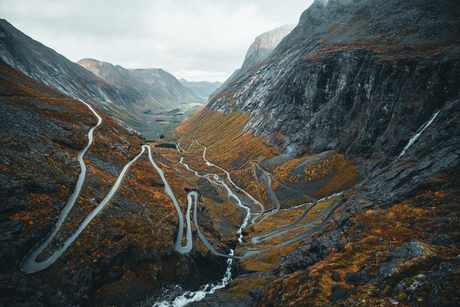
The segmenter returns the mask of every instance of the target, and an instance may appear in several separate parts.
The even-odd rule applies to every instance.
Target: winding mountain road
[[[89,224],[104,208],[110,201],[121,184],[124,177],[129,169],[144,153],[147,148],[149,160],[160,176],[164,184],[166,193],[173,202],[179,218],[178,233],[173,247],[180,253],[184,254],[191,252],[193,243],[192,236],[190,211],[193,205],[193,218],[199,237],[209,250],[218,256],[236,259],[241,259],[278,246],[282,246],[299,240],[317,231],[324,225],[335,210],[340,207],[341,202],[335,201],[313,222],[296,227],[316,204],[316,200],[310,197],[314,202],[313,206],[308,207],[299,220],[287,226],[272,232],[252,238],[252,242],[257,243],[272,238],[288,231],[306,227],[319,223],[319,224],[301,235],[276,245],[263,249],[247,251],[243,256],[229,255],[218,252],[200,231],[197,215],[198,192],[192,191],[187,193],[186,236],[186,243],[182,246],[182,241],[184,233],[184,216],[175,196],[164,175],[163,170],[153,161],[151,147],[147,145],[142,145],[140,153],[124,166],[112,188],[101,202],[84,220],[72,236],[68,238],[64,245],[53,253],[50,257],[43,261],[37,262],[37,258],[49,244],[61,227],[65,219],[79,197],[86,177],[86,166],[84,162],[84,156],[92,143],[94,130],[102,123],[102,119],[89,104],[79,101],[89,108],[98,120],[97,124],[88,131],[88,145],[77,155],[81,170],[78,178],[76,187],[61,214],[58,221],[52,231],[26,255],[20,265],[21,270],[26,273],[33,273],[43,270],[56,262]],[[196,176],[205,178],[214,184],[225,188],[229,199],[234,198],[237,204],[246,211],[246,215],[238,231],[240,243],[243,237],[242,231],[248,224],[251,215],[251,211],[222,179],[216,174],[199,175],[197,171],[192,170],[184,161],[182,156],[180,161],[189,170],[194,172]],[[226,170],[212,163],[206,159],[206,147],[194,140],[187,150],[189,150],[195,142],[203,147],[203,158],[207,165],[215,167],[224,172],[228,180],[233,187],[246,195],[253,203],[261,208],[260,213],[252,220],[254,224],[256,219],[264,214],[264,208],[262,204],[248,193],[234,183]],[[271,187],[272,174],[263,171],[268,181],[266,185],[270,194],[275,201],[277,206],[275,210],[265,215],[258,223],[262,222],[265,218],[276,213],[280,210],[280,204]],[[178,152],[185,151],[177,144]]]
[[[50,266],[62,255],[94,218],[109,202],[121,184],[124,177],[130,167],[147,149],[149,158],[151,163],[155,168],[164,182],[166,192],[172,199],[179,217],[179,231],[174,246],[179,253],[187,253],[191,251],[192,247],[192,237],[190,216],[188,213],[186,219],[187,224],[186,245],[182,246],[183,229],[184,225],[183,216],[177,201],[162,171],[153,160],[151,152],[151,147],[147,145],[143,145],[139,154],[124,166],[115,183],[106,196],[101,202],[85,219],[72,236],[67,239],[63,246],[53,253],[50,257],[43,261],[39,262],[36,261],[37,257],[49,244],[59,230],[70,211],[79,197],[86,177],[86,166],[83,159],[88,149],[91,145],[93,141],[93,132],[102,122],[102,118],[98,115],[90,105],[80,100],[80,102],[86,105],[98,119],[98,123],[88,131],[88,144],[79,154],[77,158],[81,169],[76,187],[60,216],[60,217],[53,230],[36,246],[25,256],[20,265],[21,270],[26,273],[34,273],[42,270]],[[190,211],[192,203],[189,201],[187,213]]]
[[[40,253],[44,250],[56,234],[62,225],[65,219],[79,197],[86,177],[86,166],[83,159],[86,153],[93,141],[93,131],[102,123],[102,119],[90,105],[80,100],[80,102],[87,106],[96,117],[98,120],[97,124],[88,131],[88,143],[84,149],[79,153],[77,158],[81,169],[77,182],[76,187],[69,200],[63,210],[57,223],[52,231],[24,258],[20,265],[22,271],[29,273],[37,272],[53,264],[64,252],[68,247],[67,243],[61,249],[56,252],[49,258],[43,262],[37,263],[36,259]]]
[[[271,174],[267,173],[265,173],[259,178],[267,178],[268,183],[267,181],[266,185],[264,182],[264,184],[267,188],[268,192],[274,201],[276,205],[276,209],[272,210],[262,217],[258,223],[260,223],[268,217],[279,212],[279,211],[281,207],[279,201],[275,195],[271,187]],[[262,211],[261,213],[253,219],[255,219],[263,215]]]
[[[313,202],[295,222],[289,225],[271,232],[251,238],[252,243],[259,243],[290,231],[317,225],[300,235],[278,244],[262,249],[247,251],[243,256],[227,255],[216,251],[199,229],[199,225],[196,217],[197,209],[196,210],[198,196],[197,192],[188,192],[188,201],[189,203],[193,200],[189,196],[195,193],[194,220],[195,225],[200,238],[208,249],[212,251],[216,255],[236,259],[242,259],[247,257],[273,248],[290,244],[300,240],[320,230],[326,224],[333,213],[342,205],[342,201],[334,200],[331,204],[317,219],[309,223],[298,226],[297,225],[303,221],[312,208],[317,205],[317,200],[310,196],[291,189],[285,185],[285,187],[303,196],[310,198]],[[274,178],[272,174],[264,170],[257,165],[264,173],[268,179],[268,190],[271,195],[277,204],[277,208],[265,216],[259,223],[268,216],[274,214],[280,210],[280,205],[278,200],[271,187],[271,182],[270,177],[274,179],[278,184],[283,185]],[[205,155],[206,151],[206,147],[200,144],[203,148],[203,158],[207,165],[216,167],[226,173],[228,179],[232,184],[236,188],[248,195],[254,200],[261,205],[263,212],[263,205],[238,186],[231,180],[230,175],[227,171],[207,160]],[[239,199],[223,181],[219,180],[218,175],[214,174],[199,175],[197,171],[190,168],[187,164],[183,162],[183,157],[180,162],[190,171],[194,172],[196,176],[208,178],[213,175],[222,185],[226,187],[229,197],[233,197]],[[238,231],[240,235],[239,239],[241,243],[241,230],[247,226],[247,217]],[[192,142],[199,143],[196,140]],[[242,200],[238,200],[240,204]]]

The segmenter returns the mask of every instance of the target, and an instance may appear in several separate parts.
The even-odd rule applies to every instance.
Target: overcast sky
[[[297,23],[302,12],[310,6],[313,0],[141,0],[0,0],[0,17],[5,19],[21,31],[75,62],[83,58],[92,58],[128,68],[161,68],[180,78],[184,78],[190,81],[224,81],[233,71],[241,66],[247,49],[256,36],[282,25]]]

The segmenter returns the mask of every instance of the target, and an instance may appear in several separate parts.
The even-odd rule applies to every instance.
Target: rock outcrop
[[[284,25],[262,34],[256,37],[253,43],[249,47],[242,65],[241,68],[237,69],[224,83],[209,96],[210,99],[216,96],[220,91],[224,89],[237,79],[241,74],[243,74],[254,65],[265,59],[277,46],[285,36],[289,34],[293,29],[297,25],[293,24],[291,25]]]

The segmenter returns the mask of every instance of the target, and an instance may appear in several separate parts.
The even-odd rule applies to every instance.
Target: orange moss
[[[350,187],[355,183],[358,177],[358,170],[356,166],[352,164],[345,160],[343,155],[339,154],[334,156],[331,168],[331,173],[333,172],[333,177],[320,189],[311,194],[312,196],[317,198],[332,194],[341,191]],[[324,174],[328,174],[325,171]]]
[[[292,172],[296,165],[305,160],[308,156],[306,153],[305,155],[299,158],[293,159],[291,159],[284,163],[276,167],[273,172],[277,180],[282,183],[286,183],[288,176],[290,176]]]

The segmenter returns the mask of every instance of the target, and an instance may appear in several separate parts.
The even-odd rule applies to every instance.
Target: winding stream
[[[192,302],[196,302],[201,300],[205,298],[208,294],[212,294],[217,290],[224,288],[232,279],[231,273],[231,269],[233,261],[232,259],[227,259],[227,268],[223,278],[219,283],[215,284],[208,284],[201,286],[199,290],[194,292],[189,291],[185,291],[182,295],[176,297],[171,301],[165,300],[160,297],[153,305],[153,307],[182,307]]]
[[[242,192],[248,196],[255,204],[260,206],[262,212],[264,209],[263,205],[251,195],[243,189],[238,186],[232,181],[229,172],[224,169],[210,162],[206,159],[206,150],[207,150],[206,146],[202,145],[197,141],[195,139],[195,142],[202,146],[203,146],[204,150],[203,151],[203,158],[206,162],[208,166],[213,166],[219,169],[225,173],[226,174],[229,181],[236,189]],[[245,228],[248,224],[248,223],[250,216],[250,211],[249,207],[243,206],[247,211],[248,213],[247,218],[244,220],[242,228]]]

